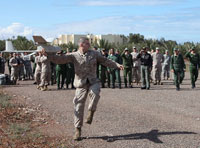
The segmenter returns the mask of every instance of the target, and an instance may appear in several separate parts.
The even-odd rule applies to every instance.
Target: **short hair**
[[[86,42],[84,41],[89,41],[89,38],[85,37],[81,37],[79,40],[79,44],[82,43]]]

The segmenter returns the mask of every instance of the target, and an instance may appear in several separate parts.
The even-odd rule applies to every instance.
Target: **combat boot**
[[[73,139],[77,141],[80,141],[81,139],[81,128],[75,128],[75,133]]]
[[[157,85],[158,84],[156,80],[153,84],[153,85]]]
[[[40,86],[38,84],[37,89],[41,90],[40,89]]]
[[[158,81],[158,85],[162,85],[164,84],[160,81]]]
[[[47,86],[42,86],[40,90],[42,91],[46,91],[48,89]]]
[[[94,111],[89,111],[88,114],[87,118],[85,122],[85,123],[90,124],[91,124],[93,119]]]
[[[46,84],[45,86],[45,90],[48,90],[48,88]]]

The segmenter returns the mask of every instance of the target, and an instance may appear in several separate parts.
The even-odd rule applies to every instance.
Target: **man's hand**
[[[118,67],[120,70],[124,70],[124,66],[123,65],[119,65]]]
[[[43,48],[41,52],[43,56],[44,55],[47,56],[47,54],[44,48]]]

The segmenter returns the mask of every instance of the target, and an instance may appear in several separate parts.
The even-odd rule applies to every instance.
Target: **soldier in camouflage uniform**
[[[139,84],[141,72],[140,73],[141,68],[140,70],[141,64],[141,63],[139,59],[137,59],[138,54],[139,54],[136,47],[133,47],[133,52],[131,53],[132,57],[133,65],[133,73],[132,71],[133,75],[133,79],[134,79],[136,84],[138,85]]]
[[[168,50],[166,50],[164,56],[163,54],[164,58],[164,61],[162,67],[162,72],[163,74],[162,73],[163,76],[164,81],[166,76],[167,80],[168,80],[170,76],[170,66],[171,56],[169,54]]]
[[[51,68],[49,58],[48,60],[47,55],[43,54],[41,58],[40,56],[40,60],[42,65],[41,69],[42,67],[41,72],[41,81],[40,85],[39,85],[42,91],[44,91],[48,90],[48,87],[47,87],[49,84],[51,80]]]
[[[132,69],[133,65],[132,56],[129,52],[128,48],[124,48],[126,49],[122,52],[121,56],[123,60],[124,72],[124,81],[126,89],[127,87],[127,75],[129,79],[128,83],[129,81],[129,88],[132,88],[132,84],[131,86],[132,80]]]
[[[152,53],[153,65],[152,69],[153,75],[154,85],[162,85],[161,78],[162,68],[162,64],[164,60],[163,54],[159,52],[161,51],[160,50],[157,46],[156,51],[157,52]]]
[[[119,87],[120,90],[121,88],[121,82],[120,73],[119,69],[108,68],[108,69],[110,76],[112,84],[112,88],[115,88],[115,80],[117,79]],[[115,54],[113,47],[112,50],[111,48],[109,52],[108,59],[109,59],[116,62],[116,63],[120,63],[120,59],[119,58],[120,56],[117,57]]]
[[[42,64],[40,58],[42,57],[42,53],[40,52],[38,52],[38,54],[35,58],[35,62],[36,66],[34,75],[35,81],[37,85],[37,89],[40,89],[39,85],[41,82],[41,74]]]
[[[185,64],[184,60],[182,55],[180,54],[179,49],[175,48],[174,49],[174,53],[171,58],[171,65],[170,63],[171,67],[173,73],[174,71],[174,82],[176,86],[176,90],[179,91],[180,89],[180,85],[182,82],[184,78],[184,72],[186,67]]]
[[[189,69],[190,71],[190,75],[192,87],[193,90],[196,86],[195,83],[198,77],[198,72],[200,64],[200,58],[198,53],[196,53],[195,48],[192,48],[191,50],[186,53],[185,57],[189,59],[190,63]]]
[[[97,62],[106,66],[108,66],[112,68],[118,68],[123,69],[123,66],[108,59],[100,54],[99,52],[92,50],[88,49],[90,48],[89,38],[81,37],[79,41],[79,48],[77,52],[70,53],[63,56],[51,55],[49,57],[50,60],[58,64],[64,64],[70,62],[74,63],[75,73],[75,77],[74,86],[76,87],[76,91],[75,96],[73,101],[74,103],[74,109],[75,121],[74,119],[75,131],[74,140],[81,140],[81,128],[83,124],[84,107],[88,94],[90,98],[88,109],[89,110],[87,118],[86,123],[91,124],[92,122],[93,117],[94,113],[96,110],[97,106],[100,96],[100,82],[97,77],[96,74],[96,70]]]
[[[17,57],[16,53],[13,53],[13,57],[10,59],[9,63],[11,67],[11,79],[14,85],[15,83],[16,85],[19,75],[19,64],[20,64],[18,60],[17,61]]]

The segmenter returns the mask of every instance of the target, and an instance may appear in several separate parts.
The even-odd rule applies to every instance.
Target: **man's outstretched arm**
[[[48,60],[49,60],[56,64],[65,64],[71,62],[73,62],[73,59],[72,56],[73,58],[72,54],[66,54],[59,56],[61,55],[51,54],[46,53],[46,52],[43,48],[42,53],[42,54],[47,56]]]

